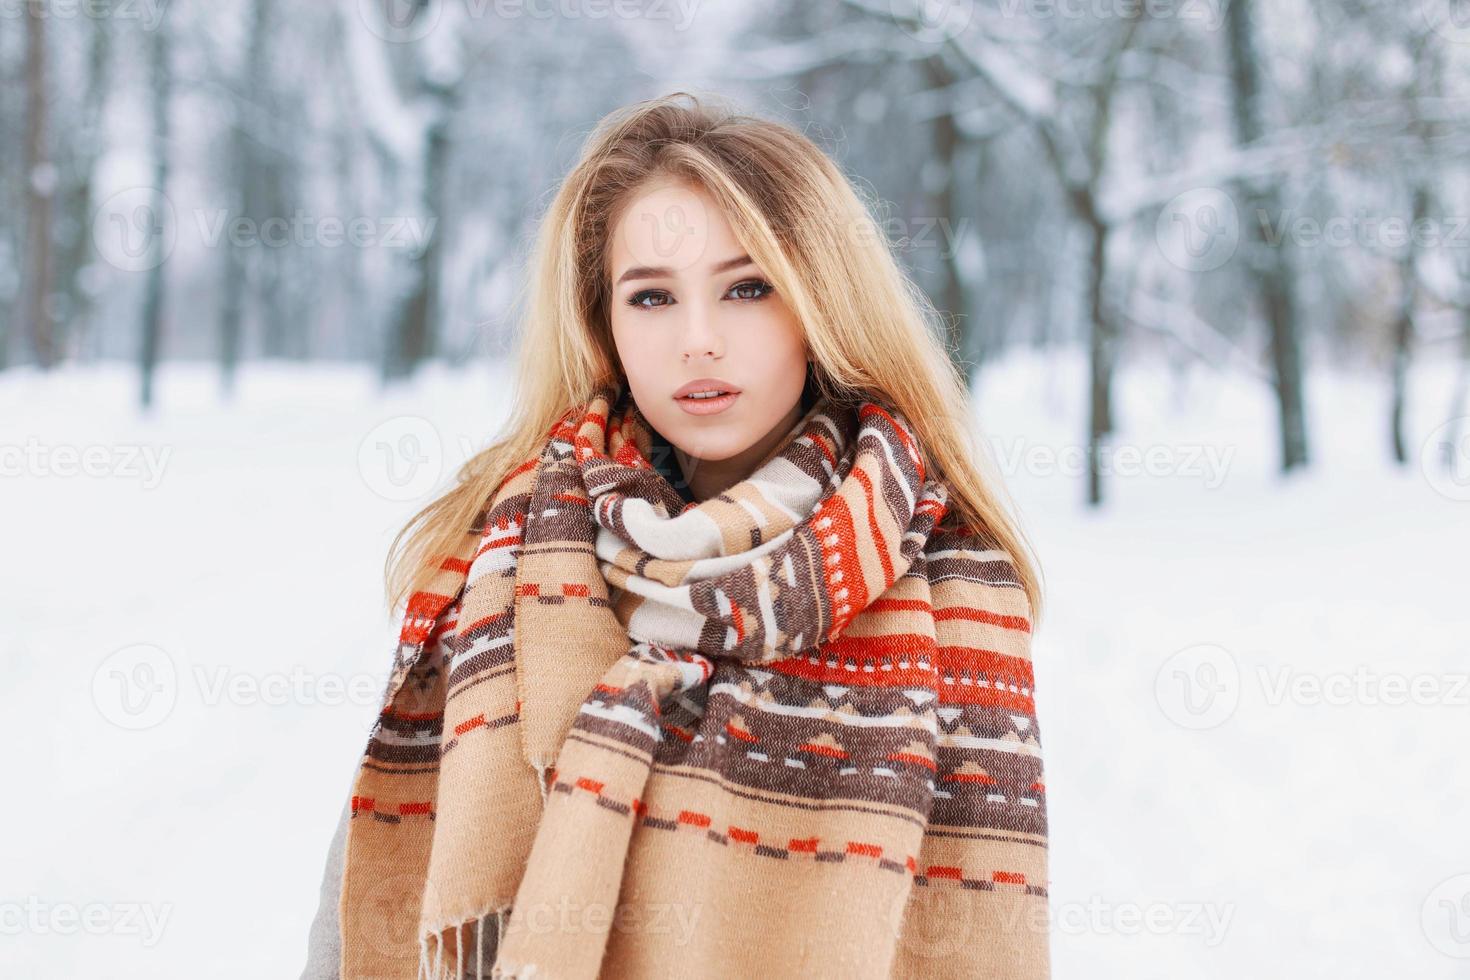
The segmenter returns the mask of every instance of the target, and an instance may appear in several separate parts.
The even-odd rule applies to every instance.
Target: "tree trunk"
[[[1402,289],[1393,335],[1391,412],[1390,426],[1393,459],[1400,464],[1407,464],[1409,457],[1403,427],[1407,397],[1408,375],[1414,329],[1414,313],[1417,296],[1417,247],[1411,233],[1400,262]],[[1427,216],[1429,197],[1428,188],[1422,182],[1416,184],[1413,190],[1413,218],[1409,228],[1415,228]]]
[[[1104,443],[1114,430],[1111,390],[1117,346],[1110,316],[1105,304],[1107,225],[1094,216],[1087,224],[1091,235],[1087,287],[1091,325],[1090,340],[1090,380],[1087,501],[1092,506],[1102,502],[1101,454]]]
[[[953,115],[947,111],[935,116],[932,125],[932,161],[942,171],[942,181],[931,198],[933,233],[940,236],[937,294],[941,311],[945,316],[946,342],[963,376],[968,391],[972,386],[979,355],[972,318],[969,314],[966,290],[959,268],[953,222],[956,215],[956,167],[961,137]],[[953,84],[955,78],[943,61],[942,55],[935,55],[926,60],[925,67],[932,88],[939,90]]]
[[[103,116],[109,85],[111,50],[111,20],[103,15],[90,19],[91,43],[88,60],[88,74],[79,132],[77,156],[65,205],[71,237],[61,254],[59,276],[65,284],[64,316],[58,326],[58,345],[62,352],[80,353],[85,347],[91,332],[92,293],[86,281],[86,274],[96,258],[91,229],[94,205],[92,171],[104,145]],[[111,5],[96,0],[99,13],[106,13]]]
[[[419,364],[435,355],[438,343],[439,291],[442,272],[443,237],[441,225],[444,208],[444,191],[451,148],[449,132],[455,95],[452,90],[438,89],[433,92],[439,111],[427,129],[421,191],[422,212],[426,217],[424,243],[412,260],[412,288],[397,317],[384,365],[383,379],[389,381],[410,376]]]
[[[272,0],[253,0],[250,30],[244,75],[240,85],[245,108],[237,114],[231,138],[231,181],[235,206],[226,221],[245,216],[258,222],[262,219],[258,188],[265,163],[257,151],[257,143],[250,131],[251,125],[259,125],[266,97],[266,55],[272,12]],[[239,245],[227,234],[222,244],[224,263],[219,329],[219,347],[221,391],[224,398],[233,397],[242,355],[247,286],[252,282],[253,263],[248,248],[262,248],[259,238],[249,246]],[[247,120],[246,113],[253,113],[256,118]]]
[[[30,338],[37,364],[44,369],[52,368],[57,356],[52,297],[52,206],[56,183],[55,166],[49,149],[47,107],[46,14],[34,0],[26,6],[26,47],[25,52],[26,126],[24,149],[24,180],[26,203],[25,271],[22,279],[20,304],[24,329]]]
[[[1455,447],[1460,446],[1463,433],[1462,421],[1466,418],[1467,403],[1470,399],[1470,305],[1462,305],[1460,309],[1461,325],[1461,349],[1457,373],[1448,413],[1449,427],[1446,437],[1438,443],[1443,455],[1438,464],[1447,473],[1453,473],[1457,468],[1457,462],[1454,457]]]
[[[153,405],[155,376],[162,344],[166,257],[158,255],[166,246],[166,237],[161,231],[168,212],[167,191],[169,168],[169,107],[171,83],[169,27],[161,20],[150,36],[149,58],[151,82],[151,148],[154,160],[152,191],[153,228],[149,243],[152,253],[147,274],[140,351],[141,402],[145,410]]]
[[[1249,271],[1256,281],[1270,333],[1274,384],[1277,396],[1280,433],[1280,468],[1285,472],[1306,464],[1309,458],[1304,405],[1304,377],[1299,326],[1296,319],[1290,266],[1284,241],[1273,253],[1256,214],[1279,214],[1278,198],[1273,188],[1256,193],[1248,186],[1241,184],[1242,196],[1251,218],[1246,221],[1241,245],[1248,258]],[[1252,0],[1232,0],[1227,9],[1227,35],[1234,99],[1234,117],[1237,143],[1244,147],[1257,141],[1263,133],[1259,103],[1260,79],[1252,23]]]

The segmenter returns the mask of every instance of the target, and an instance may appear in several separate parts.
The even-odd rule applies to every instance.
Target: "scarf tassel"
[[[492,922],[496,931],[495,952],[500,949],[513,905],[509,904],[454,926],[433,932],[423,937],[420,945],[419,980],[529,980],[543,976],[535,964],[523,964],[513,967],[490,964],[490,972],[486,973],[485,944],[481,940]],[[544,806],[549,800],[548,777],[555,765],[555,758],[532,760]],[[446,964],[446,937],[451,930],[454,934],[454,964],[452,972]],[[466,951],[472,944],[474,951],[473,972],[467,972]]]
[[[542,976],[534,964],[526,964],[513,969],[485,961],[487,946],[481,937],[488,937],[490,928],[495,930],[495,939],[489,954],[492,960],[501,946],[513,905],[506,905],[459,924],[423,937],[420,944],[419,980],[528,980]],[[454,934],[453,949],[454,962],[452,968],[447,962],[446,938],[451,930]],[[471,947],[473,951],[472,964],[467,952]]]

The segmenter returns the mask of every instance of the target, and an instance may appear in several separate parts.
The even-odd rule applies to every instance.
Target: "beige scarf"
[[[889,407],[870,401],[844,407],[819,399],[752,475],[713,498],[688,504],[649,462],[655,435],[625,389],[611,386],[558,421],[539,454],[511,473],[430,586],[409,601],[392,679],[355,783],[341,904],[344,978],[766,976],[1035,978],[1049,976],[1045,798],[1032,688],[1029,608],[1008,556],[972,529],[945,521],[947,489],[927,471],[911,426]]]

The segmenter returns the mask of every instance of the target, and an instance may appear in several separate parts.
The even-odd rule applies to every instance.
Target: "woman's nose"
[[[724,356],[725,348],[723,337],[715,327],[708,311],[696,304],[686,304],[686,321],[683,325],[683,333],[680,339],[680,349],[684,360],[705,356],[717,358]]]

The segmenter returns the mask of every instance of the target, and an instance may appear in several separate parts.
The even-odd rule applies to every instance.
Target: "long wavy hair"
[[[511,414],[494,443],[462,463],[455,486],[418,512],[395,536],[384,568],[389,606],[395,607],[424,586],[514,468],[534,455],[556,420],[610,381],[626,382],[609,329],[610,238],[622,206],[650,179],[673,176],[700,185],[721,206],[736,235],[796,316],[812,360],[812,378],[821,393],[843,404],[863,397],[887,403],[903,414],[917,433],[927,467],[946,483],[953,517],[1009,554],[1037,620],[1042,606],[1039,569],[987,452],[972,437],[974,418],[964,379],[943,343],[942,317],[897,263],[889,242],[849,180],[817,145],[787,124],[741,114],[717,99],[681,91],[620,108],[598,122],[541,220],[531,257]]]

